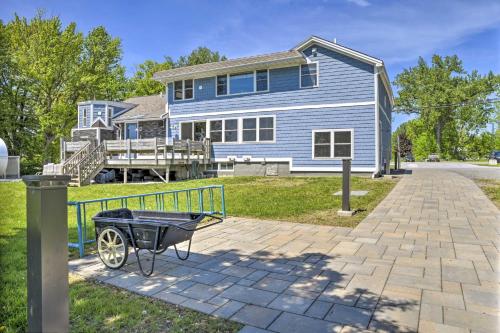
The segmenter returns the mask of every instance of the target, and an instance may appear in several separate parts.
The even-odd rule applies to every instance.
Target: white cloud
[[[372,5],[366,0],[347,0],[347,2],[355,4],[361,7],[366,7]]]

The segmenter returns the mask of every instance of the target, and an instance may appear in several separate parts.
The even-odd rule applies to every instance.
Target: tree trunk
[[[435,132],[436,130],[436,137],[437,151],[438,149],[437,153],[441,154],[441,135],[442,129],[441,122],[438,121],[436,125]]]

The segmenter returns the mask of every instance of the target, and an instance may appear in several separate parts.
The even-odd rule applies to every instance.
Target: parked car
[[[405,162],[415,162],[415,159],[411,153],[407,154],[404,158]]]
[[[433,153],[433,154],[428,155],[428,159],[427,157],[426,162],[440,162],[440,159],[438,154]]]
[[[492,153],[490,155],[489,159],[492,160],[496,160],[498,164],[499,162],[500,164],[500,150],[495,150],[497,151],[492,151]]]

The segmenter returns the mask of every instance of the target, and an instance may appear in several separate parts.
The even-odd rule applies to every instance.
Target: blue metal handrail
[[[109,209],[122,208],[127,208],[135,203],[138,210],[145,210],[151,202],[147,199],[154,197],[154,201],[149,209],[161,211],[190,212],[196,212],[210,214],[219,214],[226,218],[224,189],[224,185],[211,185],[203,187],[176,190],[107,198],[96,199],[80,201],[68,201],[68,207],[75,207],[77,227],[78,242],[68,242],[69,248],[78,248],[80,257],[83,257],[85,253],[85,244],[95,242],[95,237],[87,239],[87,221],[92,219],[87,217],[87,213],[95,213]],[[220,211],[216,207],[214,191],[220,191]],[[197,202],[193,202],[193,197],[198,199]],[[205,200],[209,200],[207,208]],[[89,206],[94,206],[92,211]]]

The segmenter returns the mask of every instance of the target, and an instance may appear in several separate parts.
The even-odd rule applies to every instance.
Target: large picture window
[[[174,84],[174,100],[184,100],[193,99],[194,97],[194,91],[193,87],[194,83],[192,79],[188,79],[190,80],[175,81]]]
[[[268,68],[263,70],[258,70],[251,72],[221,75],[216,76],[216,96],[222,96],[236,94],[240,94],[260,92],[264,92],[269,90],[269,72]]]
[[[318,85],[318,63],[310,63],[312,64],[307,64],[301,65],[300,70],[300,84],[301,88],[313,87],[317,87]]]
[[[342,159],[343,158],[353,158],[353,130],[340,129],[338,130],[317,130],[313,131],[313,158],[317,159],[326,158]]]
[[[250,73],[232,74],[230,76],[229,84],[230,90],[230,94],[234,94],[247,93],[254,92],[254,72],[248,72]]]

